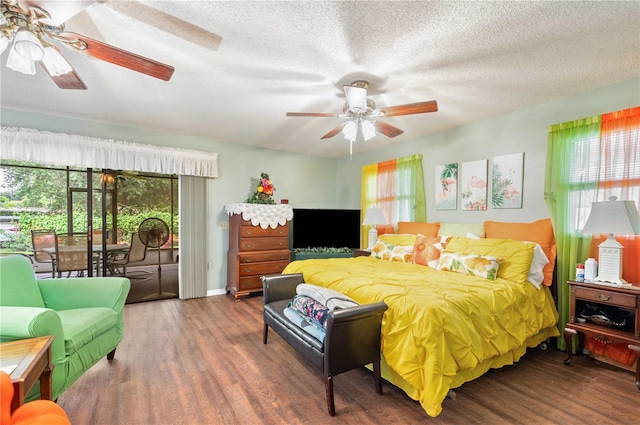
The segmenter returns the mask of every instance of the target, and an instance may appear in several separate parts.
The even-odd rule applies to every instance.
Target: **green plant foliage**
[[[512,180],[508,178],[504,178],[500,169],[497,164],[493,164],[492,171],[492,207],[500,207],[504,204],[505,198],[506,189],[511,183],[512,185]]]
[[[345,247],[333,248],[335,247],[308,247],[306,248],[296,248],[292,251],[297,254],[308,254],[329,253],[333,254],[338,253],[352,253],[352,249]]]

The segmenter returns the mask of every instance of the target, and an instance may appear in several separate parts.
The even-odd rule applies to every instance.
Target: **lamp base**
[[[595,278],[594,283],[607,284],[610,286],[622,286],[628,284],[622,277],[622,254],[623,246],[610,234],[607,239],[598,245],[599,249],[599,272],[597,277]]]
[[[374,225],[372,226],[368,233],[368,246],[367,250],[372,251],[376,240],[378,235],[378,232]]]

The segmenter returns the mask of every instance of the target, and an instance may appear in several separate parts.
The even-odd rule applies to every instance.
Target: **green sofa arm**
[[[64,362],[66,358],[64,345],[65,341],[64,333],[60,319],[57,313],[47,308],[28,307],[0,306],[0,342],[5,342],[17,340],[51,335],[55,337],[52,346],[52,363],[59,364]]]
[[[97,307],[110,308],[119,313],[122,312],[130,287],[130,279],[118,277],[96,277],[92,278],[42,279],[37,281],[46,307],[56,310],[64,310],[82,308],[92,308]]]

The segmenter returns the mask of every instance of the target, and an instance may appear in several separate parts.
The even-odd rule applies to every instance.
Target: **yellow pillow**
[[[398,234],[419,234],[430,237],[434,237],[438,235],[438,231],[440,227],[440,223],[438,222],[431,223],[425,222],[398,222]]]
[[[551,220],[547,218],[528,223],[517,223],[490,221],[485,221],[486,237],[491,238],[507,238],[538,243],[549,261],[543,268],[544,276],[543,284],[549,286],[552,284],[557,251],[553,228]]]
[[[526,243],[510,239],[493,239],[489,238],[479,239],[472,239],[456,236],[452,236],[447,244],[446,249],[450,251],[487,256],[503,257],[505,260],[500,264],[497,277],[516,282],[526,282],[534,253],[535,244],[531,243]]]
[[[390,233],[392,234],[385,234],[378,236],[378,239],[383,242],[393,244],[395,245],[414,246],[417,234],[396,234]]]
[[[441,254],[437,268],[438,270],[455,272],[468,275],[481,277],[488,280],[496,280],[499,273],[500,264],[504,261],[504,257],[486,256],[471,254],[467,254],[456,252],[452,252],[445,250]]]
[[[471,233],[481,238],[485,238],[485,229],[483,223],[476,224],[472,223],[441,223],[438,232],[438,236],[457,236],[466,237],[467,233]]]

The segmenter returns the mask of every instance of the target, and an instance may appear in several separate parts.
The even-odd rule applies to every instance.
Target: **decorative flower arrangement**
[[[276,204],[272,197],[275,190],[275,187],[270,179],[268,174],[262,172],[260,177],[256,191],[246,200],[247,203],[258,204]]]

